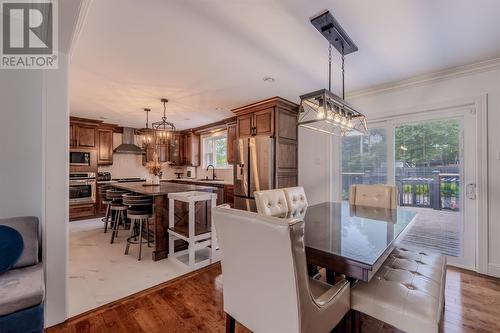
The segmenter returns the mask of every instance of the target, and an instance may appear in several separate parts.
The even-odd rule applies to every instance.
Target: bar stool
[[[106,210],[105,215],[102,219],[102,220],[105,224],[104,231],[105,234],[107,232],[108,224],[109,223],[113,223],[113,217],[111,213],[110,205],[113,201],[107,197],[107,190],[111,189],[111,185],[101,185],[103,186],[99,186],[99,192],[100,196],[104,199],[100,202],[104,205],[106,205]]]
[[[208,192],[194,191],[188,191],[190,192],[169,193],[169,227],[168,231],[169,237],[169,257],[176,258],[183,255],[188,254],[188,264],[190,268],[195,269],[205,266],[215,261],[216,251],[218,247],[212,218],[210,226],[205,226],[200,230],[196,230],[195,223],[195,203],[202,201],[211,201],[211,207],[214,208],[216,204],[217,194]],[[188,203],[188,228],[175,225],[175,200]],[[197,263],[195,259],[196,250],[207,247],[211,245],[210,257]],[[176,239],[182,239],[188,243],[188,250],[175,252],[175,248],[174,243]],[[210,218],[207,214],[206,219]]]
[[[110,207],[111,212],[114,216],[113,228],[110,243],[113,244],[115,239],[118,235],[118,231],[120,223],[125,227],[125,213],[128,207],[123,204],[122,196],[128,192],[123,190],[115,189],[109,189],[106,193],[106,197],[111,200]]]
[[[152,197],[142,195],[130,194],[123,194],[123,203],[127,208],[127,217],[131,220],[130,233],[129,237],[127,238],[127,242],[125,250],[125,254],[128,255],[129,249],[131,244],[139,244],[139,251],[138,260],[141,260],[142,248],[143,243],[147,242],[149,248],[151,243],[150,238],[149,220],[152,216]],[[147,241],[143,241],[143,232],[144,222],[146,222]]]

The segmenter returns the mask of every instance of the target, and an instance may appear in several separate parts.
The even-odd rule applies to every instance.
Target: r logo
[[[53,54],[53,4],[50,2],[9,2],[2,2],[3,22],[2,27],[3,55],[38,54]]]

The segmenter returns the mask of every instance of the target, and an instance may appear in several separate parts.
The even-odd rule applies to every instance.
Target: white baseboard
[[[488,264],[488,275],[498,277],[500,277],[500,264],[490,264],[492,263]]]

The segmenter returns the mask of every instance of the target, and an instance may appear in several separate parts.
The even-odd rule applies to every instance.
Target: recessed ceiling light
[[[106,120],[108,118],[103,116],[102,116],[98,117],[102,120]]]
[[[215,110],[218,111],[222,111],[225,109],[221,107],[216,107]]]
[[[275,82],[275,78],[274,78],[270,76],[265,76],[264,78],[263,76],[263,81],[267,82],[268,83],[273,83]]]

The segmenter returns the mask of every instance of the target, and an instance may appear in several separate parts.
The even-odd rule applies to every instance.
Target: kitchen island
[[[181,184],[166,182],[161,182],[160,185],[148,186],[143,182],[130,182],[128,183],[115,183],[110,186],[131,192],[153,197],[153,214],[154,226],[155,248],[152,255],[155,261],[168,257],[169,240],[168,235],[168,228],[169,224],[168,217],[168,194],[180,192],[193,191],[216,192],[216,187],[185,184]],[[195,227],[198,228],[208,229],[211,224],[211,206],[205,202],[198,202],[195,207]],[[187,225],[188,221],[188,207],[186,203],[176,201],[175,206],[175,225]],[[187,244],[179,239],[175,244],[176,251],[181,249],[186,248]]]

